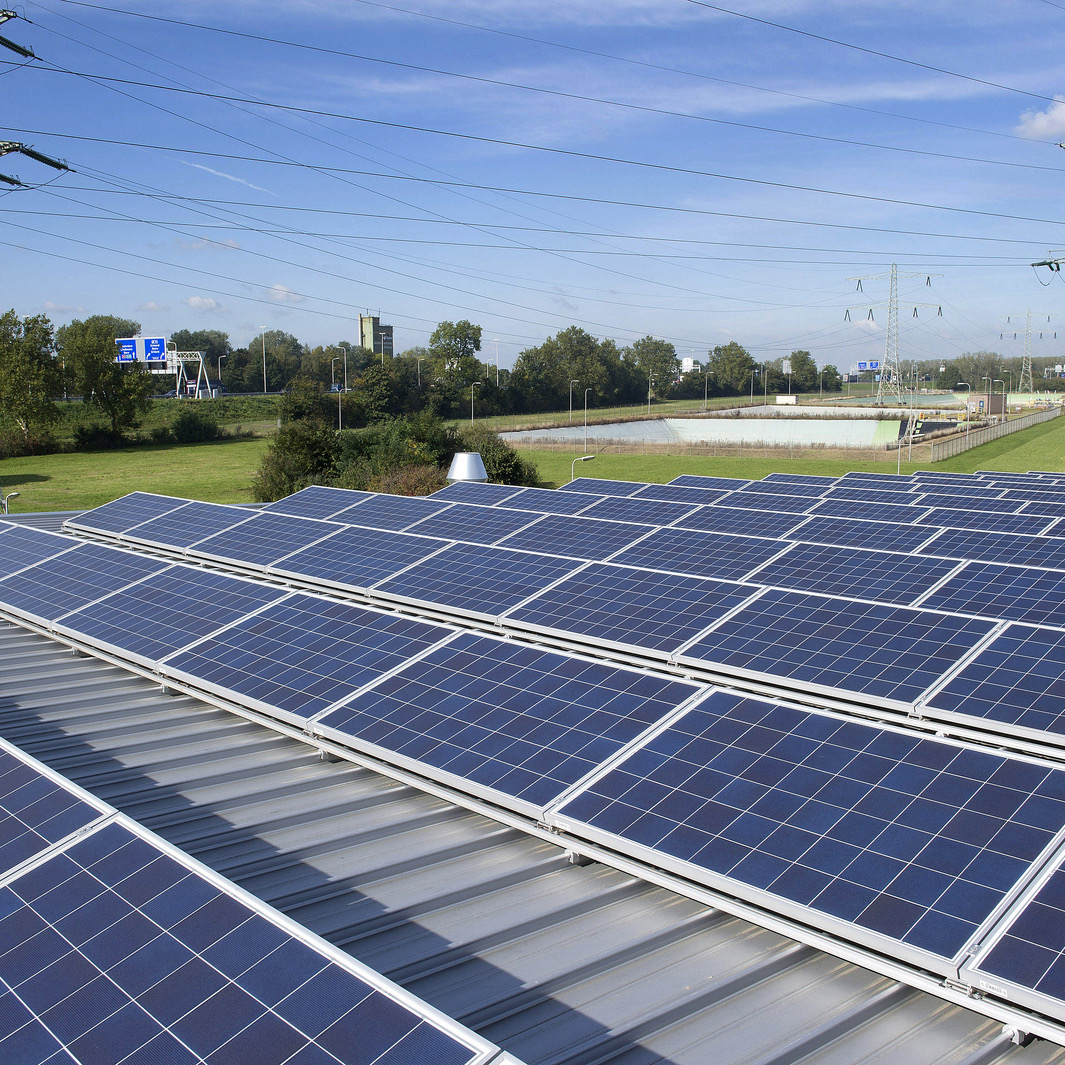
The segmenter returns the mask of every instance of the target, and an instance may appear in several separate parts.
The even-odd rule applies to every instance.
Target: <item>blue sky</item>
[[[63,323],[98,312],[135,318],[148,336],[186,328],[222,329],[240,346],[264,328],[287,330],[311,345],[353,339],[359,312],[377,313],[395,328],[396,351],[425,343],[437,321],[467,319],[483,326],[483,355],[511,366],[518,352],[573,324],[623,345],[649,333],[696,357],[733,339],[764,360],[801,348],[842,369],[884,353],[890,266],[898,264],[900,358],[939,359],[982,348],[1020,356],[1025,312],[1034,312],[1033,354],[1057,356],[1065,342],[1061,278],[1029,265],[1065,248],[1061,171],[1065,165],[1064,0],[942,2],[789,0],[712,5],[689,0],[572,0],[564,6],[513,0],[151,2],[119,7],[66,0],[27,1],[0,34],[34,50],[36,63],[0,49],[1,136],[70,162],[76,173],[60,174],[18,154],[0,158],[0,171],[31,187],[0,192],[3,306]]]

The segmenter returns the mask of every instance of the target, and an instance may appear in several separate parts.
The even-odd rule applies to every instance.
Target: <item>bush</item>
[[[48,431],[31,433],[27,435],[17,428],[0,428],[0,459],[58,453],[62,449],[57,439]]]
[[[338,449],[336,434],[333,430],[314,422],[292,421],[279,429],[274,441],[263,458],[252,484],[254,499],[259,502],[268,502],[282,498],[311,484],[333,484]]]
[[[406,496],[425,496],[446,487],[447,481],[445,472],[437,466],[418,464],[401,467],[385,473],[370,482],[368,490]]]
[[[200,443],[220,438],[224,433],[217,420],[208,412],[184,404],[170,428],[173,437],[179,444]]]
[[[169,426],[158,426],[152,428],[149,432],[149,436],[153,444],[162,445],[168,444],[173,442],[173,435]]]
[[[129,446],[130,442],[126,436],[119,431],[113,431],[109,426],[98,423],[93,423],[86,425],[76,426],[74,430],[74,448],[79,451],[110,450],[118,449]]]

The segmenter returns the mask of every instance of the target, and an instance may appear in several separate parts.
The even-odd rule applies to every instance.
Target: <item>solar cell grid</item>
[[[801,525],[805,519],[802,514],[788,513],[719,506],[701,507],[673,523],[679,528],[762,537],[770,539],[784,537],[793,529]]]
[[[950,612],[1027,622],[1031,624],[1065,626],[1065,573],[1021,567],[971,563],[963,567],[947,584],[930,595],[921,605]]]
[[[936,530],[918,525],[899,525],[883,521],[829,517],[810,517],[787,533],[787,539],[803,542],[911,553],[935,534]]]
[[[265,567],[338,531],[340,527],[335,523],[277,513],[260,513],[240,524],[197,542],[189,548],[191,554],[249,564],[256,567]]]
[[[271,713],[291,716],[301,722],[451,634],[453,630],[425,622],[298,593],[165,660],[160,672],[254,703]]]
[[[271,573],[295,576],[323,584],[364,589],[441,550],[449,544],[446,540],[396,532],[383,536],[380,530],[348,526],[305,548],[288,555],[276,565],[270,567]]]
[[[583,477],[579,477],[572,481],[561,486],[557,491],[572,492],[605,496],[625,496],[633,494],[645,486],[644,482],[626,481]]]
[[[195,501],[187,502],[165,514],[142,523],[126,533],[123,538],[135,543],[143,543],[180,550],[221,530],[229,529],[251,518],[254,512],[243,508]]]
[[[116,534],[121,533],[146,520],[158,516],[184,504],[186,500],[141,492],[134,492],[68,520],[65,525],[74,528]]]
[[[921,492],[916,499],[917,505],[941,509],[956,508],[962,510],[980,509],[989,513],[1014,514],[1022,505],[1015,500],[1003,499],[970,491],[963,494],[948,492]]]
[[[600,519],[661,525],[669,525],[691,515],[698,509],[697,505],[634,497],[608,497],[592,504],[582,512],[582,516]]]
[[[861,471],[848,471],[837,480],[839,484],[846,485],[856,482],[868,482],[877,486],[888,488],[893,485],[903,492],[912,490],[912,480],[906,476],[901,477],[895,474]]]
[[[670,528],[656,530],[638,543],[616,555],[611,561],[641,569],[663,570],[675,573],[732,580],[741,579],[753,569],[783,549],[786,545],[772,540],[748,536],[729,535]]]
[[[963,715],[1006,726],[1012,736],[1019,728],[1060,742],[1065,735],[1065,632],[1011,623],[940,689],[927,698],[926,709]]]
[[[15,1062],[252,1062],[263,1065],[302,1061],[405,1065],[421,1061],[457,1065],[485,1056],[477,1037],[461,1040],[428,1021],[327,954],[309,944],[119,823],[106,826],[0,890],[0,1001],[5,1024],[0,1036],[0,1059]]]
[[[695,685],[471,633],[464,633],[322,717],[315,726],[325,735],[338,734],[417,762],[423,773],[428,766],[522,805],[539,809],[699,690]]]
[[[757,676],[847,693],[908,709],[994,627],[992,622],[876,603],[859,603],[814,594],[770,589],[715,627],[678,655],[678,662],[740,670]]]
[[[811,507],[809,513],[815,516],[828,516],[845,518],[890,521],[900,524],[914,523],[930,508],[905,503],[848,501],[826,498],[821,500]]]
[[[801,474],[773,472],[764,477],[762,483],[787,483],[826,487],[836,484],[840,478],[828,475]]]
[[[514,486],[472,482],[454,482],[432,494],[433,499],[450,503],[461,502],[490,506],[502,501],[515,494],[519,489]]]
[[[46,531],[12,525],[5,528],[0,546],[0,578],[9,576],[20,570],[78,546],[80,542],[75,539]]]
[[[703,487],[684,486],[673,484],[649,484],[634,494],[634,498],[707,505],[715,503],[725,495],[726,491],[718,489],[710,489]]]
[[[486,551],[482,546],[456,543],[378,585],[375,591],[382,595],[393,596],[483,616],[496,616],[572,571],[579,563],[572,559],[509,550],[496,547]]]
[[[546,515],[533,525],[510,536],[501,542],[501,546],[543,553],[552,553],[585,560],[602,560],[634,542],[651,530],[653,526],[641,524],[608,521],[580,516]]]
[[[654,863],[680,862],[686,876],[771,894],[792,904],[812,923],[848,929],[850,938],[872,935],[895,940],[892,954],[908,947],[940,959],[938,970],[945,973],[1033,861],[1045,852],[1065,823],[1065,773],[1017,759],[754,698],[716,692],[629,754],[622,762],[562,806],[554,820],[566,828],[580,822],[608,835],[622,849],[645,848]]]
[[[801,514],[811,509],[816,503],[819,497],[802,494],[796,495],[753,491],[745,489],[732,492],[721,497],[716,505],[729,508],[740,508]]]
[[[542,518],[538,512],[456,503],[445,510],[435,513],[412,525],[407,530],[413,534],[487,545],[495,543]]]
[[[675,485],[698,487],[731,491],[740,489],[752,483],[750,480],[735,478],[684,474],[675,478],[669,483]]]
[[[542,513],[571,514],[582,513],[588,507],[594,504],[600,497],[586,497],[584,493],[561,493],[555,490],[526,487],[517,490],[508,498],[495,504],[497,508],[524,510]]]
[[[1065,502],[1058,503],[1034,502],[1023,505],[1017,512],[1017,516],[1039,516],[1044,517],[1049,521],[1056,518],[1065,517]]]
[[[744,488],[737,490],[743,493],[760,494],[767,494],[808,498],[818,498],[829,490],[827,485],[818,483],[810,483],[802,481],[793,481],[771,480],[767,478],[761,481],[755,481]]]
[[[874,600],[879,602],[908,605],[957,567],[955,560],[930,559],[916,556],[855,548],[843,553],[834,546],[797,543],[748,578],[758,584]]]
[[[950,507],[937,507],[918,520],[917,524],[956,529],[966,529],[993,532],[1010,532],[1031,535],[1039,535],[1053,523],[1053,519],[1036,515],[1024,515],[1013,513],[987,512],[980,510],[969,510]]]
[[[24,616],[50,623],[64,614],[153,573],[167,569],[171,563],[103,545],[83,542],[70,551],[40,562],[0,581],[0,604]]]
[[[599,563],[584,568],[510,613],[506,621],[567,633],[588,641],[640,648],[668,655],[725,613],[754,594],[752,588],[733,583],[635,569]]]
[[[289,591],[214,571],[176,565],[65,616],[56,630],[124,654],[149,665],[270,603],[289,595]]]
[[[442,510],[451,505],[443,499],[438,500],[432,497],[407,497],[380,494],[334,516],[334,520],[361,526],[391,531],[402,531],[410,525]]]
[[[321,486],[310,486],[284,498],[268,504],[261,509],[265,512],[273,512],[308,518],[326,519],[365,499],[373,498],[374,493]]]
[[[841,485],[832,488],[825,492],[823,498],[827,500],[836,500],[844,502],[863,503],[902,503],[907,504],[911,502],[908,494],[905,500],[901,499],[902,493],[892,489],[882,489],[878,487],[852,487],[848,485]]]
[[[1015,502],[1019,505],[1026,503],[1065,503],[1065,488],[1042,489],[1031,486],[1026,486],[1021,488],[1006,489],[1003,493],[1003,499]]]
[[[1065,569],[1065,538],[1045,535],[1035,536],[973,530],[945,530],[919,550],[921,554],[972,561],[1002,562],[1060,570]]]

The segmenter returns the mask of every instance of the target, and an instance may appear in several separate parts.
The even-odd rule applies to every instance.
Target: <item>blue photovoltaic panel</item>
[[[541,518],[541,514],[532,511],[507,509],[503,507],[487,507],[470,504],[455,504],[410,526],[408,531],[414,534],[487,545],[495,543]]]
[[[1065,517],[1065,502],[1057,503],[1033,502],[1022,506],[1017,512],[1017,516],[1039,516],[1051,519]]]
[[[876,487],[852,487],[848,485],[840,485],[825,492],[823,499],[855,503],[908,503],[912,500],[908,493],[904,500],[899,490],[883,489]]]
[[[960,530],[945,530],[921,550],[922,554],[973,561],[1003,562],[1061,570],[1065,568],[1065,538],[1053,536],[1026,536],[1017,534]]]
[[[915,550],[934,535],[936,530],[915,524],[899,525],[889,522],[864,519],[852,519],[829,517],[811,517],[786,534],[788,539],[804,542],[899,552],[910,552]]]
[[[389,531],[398,531],[451,505],[446,500],[429,497],[409,497],[380,494],[334,516],[334,520]]]
[[[602,560],[637,540],[654,527],[649,525],[608,521],[578,516],[546,515],[538,520],[536,524],[507,538],[501,546],[560,555],[587,560]]]
[[[75,547],[84,542],[63,535],[21,526],[12,525],[5,528],[0,543],[0,577],[6,577],[20,570]]]
[[[71,551],[44,561],[0,581],[0,603],[12,610],[48,622],[148,575],[167,569],[172,563],[99,544],[82,543]]]
[[[707,505],[715,503],[726,494],[726,490],[670,484],[650,484],[635,493],[635,498]]]
[[[970,563],[921,604],[926,607],[952,612],[1065,627],[1065,573],[1023,567],[990,565],[983,563]]]
[[[572,514],[582,512],[597,501],[597,497],[588,497],[583,493],[562,493],[556,490],[527,487],[516,489],[514,494],[505,500],[494,505],[498,508],[525,510],[541,513]]]
[[[978,509],[964,509],[938,506],[919,520],[916,524],[958,529],[966,529],[992,532],[1008,532],[1031,535],[1038,535],[1048,528],[1054,519],[1035,515],[1029,515],[985,511]]]
[[[697,505],[688,504],[636,497],[608,497],[592,504],[582,512],[582,516],[618,521],[662,525],[669,525],[691,514],[698,509]]]
[[[193,544],[189,552],[201,556],[209,556],[265,567],[338,531],[340,527],[336,523],[276,513],[259,513],[245,522]]]
[[[748,671],[762,676],[837,690],[910,706],[993,629],[993,622],[880,604],[862,603],[798,592],[769,590],[699,639],[683,653],[681,661]]]
[[[753,569],[784,549],[785,543],[753,537],[710,533],[673,528],[660,529],[615,557],[610,561],[643,569],[653,569],[730,580],[741,579]]]
[[[745,487],[753,482],[744,479],[723,477],[695,475],[688,474],[676,477],[669,484],[677,485],[734,491]]]
[[[472,633],[464,633],[325,716],[317,725],[448,773],[521,802],[542,807],[700,689],[695,685]]]
[[[520,490],[516,486],[487,483],[457,481],[431,494],[433,499],[450,503],[459,502],[490,506],[505,500]]]
[[[295,575],[325,585],[367,588],[442,549],[449,541],[398,532],[383,535],[380,530],[350,526],[342,528],[325,539],[288,556],[270,569],[272,573]]]
[[[820,497],[802,494],[792,495],[745,489],[723,495],[716,505],[732,508],[747,508],[757,510],[783,512],[801,514],[811,509],[817,502]]]
[[[754,698],[717,691],[564,805],[554,819],[567,827],[578,821],[608,834],[618,848],[639,847],[683,864],[685,875],[736,891],[766,892],[801,908],[806,920],[839,931],[841,921],[859,941],[873,933],[944,960],[938,971],[947,972],[1000,902],[1065,824],[1065,773],[1009,757]]]
[[[1060,737],[1065,736],[1065,632],[1010,624],[941,689],[927,700],[927,707],[1009,726],[1010,735],[1018,727]]]
[[[373,498],[374,493],[321,486],[310,486],[280,500],[266,505],[261,511],[281,513],[306,518],[326,519],[365,499]]]
[[[187,501],[181,499],[141,492],[134,492],[67,521],[66,525],[77,528],[116,534],[123,532],[142,522],[172,510]]]
[[[84,1063],[252,1063],[259,1065],[329,1062],[357,1065],[464,1065],[483,1055],[478,1037],[460,1040],[338,962],[119,823],[103,827],[0,890],[0,1060],[35,1065],[74,1061]]]
[[[144,542],[180,550],[221,530],[228,529],[250,518],[255,512],[238,507],[195,501],[186,503],[164,515],[145,522],[127,533],[125,537],[133,541]]]
[[[829,475],[817,475],[774,472],[767,475],[760,483],[766,483],[789,484],[828,487],[835,485],[840,479]]]
[[[751,587],[738,584],[597,563],[584,568],[510,613],[506,621],[569,633],[581,639],[642,648],[668,655],[754,593]]]
[[[446,607],[483,615],[497,615],[546,587],[579,565],[575,560],[494,547],[488,550],[478,545],[455,543],[431,558],[425,560],[377,586],[375,592],[417,600],[440,607]]]
[[[175,651],[290,593],[286,590],[242,579],[228,574],[181,565],[176,565],[64,617],[60,630],[118,650],[152,664]]]
[[[454,630],[400,616],[298,593],[168,659],[161,668],[162,673],[175,674],[303,719],[315,714],[450,634]]]
[[[0,748],[0,876],[100,817],[103,810],[96,808],[5,749]],[[0,953],[5,949],[0,940]]]
[[[895,474],[857,471],[852,471],[845,474],[837,480],[840,485],[850,485],[859,482],[867,482],[870,486],[889,488],[894,485],[899,491],[911,491],[913,487],[911,479],[905,476],[901,477]]]
[[[800,481],[791,481],[771,480],[767,478],[760,481],[755,481],[741,490],[743,493],[780,495],[807,498],[817,498],[825,494],[829,487],[822,484],[811,484]]]
[[[945,509],[955,508],[959,510],[981,509],[991,513],[1013,514],[1023,505],[1015,500],[996,498],[994,491],[977,493],[973,491],[962,494],[943,492],[921,492],[916,500],[916,505]]]
[[[783,554],[779,555],[749,579],[759,584],[874,600],[879,602],[908,605],[957,567],[957,561],[853,548],[843,553],[835,546],[796,543]]]
[[[702,507],[673,523],[680,528],[763,537],[774,539],[782,537],[805,521],[803,514],[799,514],[716,506]]]
[[[1065,487],[1058,489],[1039,489],[1034,487],[1024,486],[1026,487],[1004,490],[1003,498],[1014,502],[1020,505],[1026,503],[1046,503],[1050,504],[1065,503]]]
[[[580,477],[562,486],[558,491],[574,491],[580,493],[604,496],[625,496],[633,494],[645,486],[644,482],[622,481],[618,480]]]
[[[845,518],[890,521],[900,524],[913,523],[928,511],[927,507],[899,503],[883,502],[862,502],[824,498],[811,507],[810,514],[814,516],[829,516]]]

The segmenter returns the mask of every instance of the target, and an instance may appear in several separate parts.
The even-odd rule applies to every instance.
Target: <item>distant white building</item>
[[[681,358],[681,370],[683,375],[691,372],[696,368],[697,364],[696,360],[693,357],[690,356]]]

